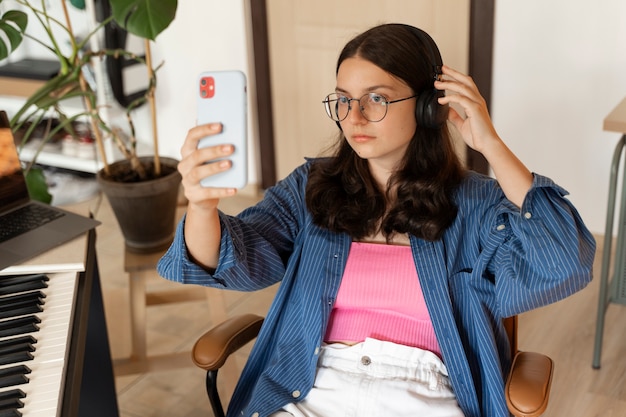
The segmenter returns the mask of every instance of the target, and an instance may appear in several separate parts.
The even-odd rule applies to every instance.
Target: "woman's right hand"
[[[232,188],[221,188],[205,187],[199,182],[204,178],[230,169],[232,164],[228,159],[217,161],[217,159],[227,157],[233,153],[234,149],[233,145],[225,144],[198,148],[199,141],[205,137],[215,135],[221,132],[223,126],[219,123],[211,123],[194,127],[189,130],[181,150],[181,160],[178,165],[178,170],[181,174],[184,193],[190,204],[201,210],[211,210],[216,208],[220,198],[236,195],[237,190]]]
[[[235,195],[237,189],[205,187],[199,183],[202,179],[231,168],[231,162],[227,159],[220,161],[215,161],[220,158],[226,158],[234,152],[234,146],[222,144],[198,148],[199,141],[206,137],[215,135],[221,132],[222,126],[219,122],[197,126],[189,130],[181,151],[181,160],[178,165],[178,169],[182,176],[182,182],[185,196],[188,200],[184,230],[184,237],[189,259],[208,270],[216,269],[219,260],[220,244],[221,235],[220,222],[217,208],[220,198]]]

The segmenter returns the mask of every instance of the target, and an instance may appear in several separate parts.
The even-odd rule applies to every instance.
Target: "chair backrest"
[[[517,336],[517,332],[518,316],[513,316],[504,319],[503,322],[508,337],[511,345],[511,357],[514,357],[518,350]]]

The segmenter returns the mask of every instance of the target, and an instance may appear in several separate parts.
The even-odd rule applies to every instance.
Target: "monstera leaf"
[[[52,200],[52,195],[48,191],[48,185],[45,176],[43,172],[40,168],[31,167],[25,174],[26,181],[29,194],[32,199],[45,203],[50,204]]]
[[[0,17],[0,34],[3,34],[8,40],[8,44],[2,36],[0,36],[0,59],[7,58],[11,53],[14,50],[20,45],[23,39],[23,34],[26,28],[28,21],[28,17],[24,12],[15,10],[9,10]],[[0,4],[3,2],[0,0]]]
[[[117,23],[129,32],[139,37],[154,40],[164,29],[168,27],[175,17],[177,6],[177,0],[110,0],[113,17]]]

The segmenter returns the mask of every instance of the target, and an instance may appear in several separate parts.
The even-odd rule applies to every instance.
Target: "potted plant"
[[[28,15],[21,10],[8,10],[0,18],[0,29],[9,41],[7,46],[0,37],[0,59],[7,57],[26,37],[48,48],[60,63],[60,71],[26,100],[23,106],[10,120],[14,132],[21,131],[21,146],[30,139],[34,130],[51,111],[60,119],[55,125],[48,128],[42,142],[60,132],[75,135],[75,122],[88,119],[103,167],[97,174],[98,182],[109,200],[121,228],[128,248],[133,251],[142,252],[152,251],[168,245],[173,234],[180,176],[176,170],[177,161],[170,158],[161,158],[159,154],[154,95],[156,84],[156,74],[151,61],[150,44],[174,19],[177,6],[176,0],[107,0],[111,11],[87,36],[79,40],[73,32],[66,0],[56,0],[64,12],[64,20],[57,20],[48,13],[45,1],[12,0],[31,11],[45,31],[46,39],[35,38],[28,33]],[[103,108],[98,101],[97,90],[85,79],[84,69],[103,59],[113,59],[121,56],[145,63],[147,70],[148,87],[144,93],[128,104],[125,110],[129,131],[124,132],[112,127],[102,115]],[[91,38],[108,24],[116,24],[145,41],[145,58],[122,49],[89,49]],[[132,111],[145,103],[151,107],[154,157],[138,157]],[[43,176],[31,168],[36,158],[24,168],[33,190],[42,188]],[[84,103],[84,110],[69,115],[64,112],[62,106],[65,101],[79,97]],[[104,143],[111,140],[122,156],[121,160],[109,163]],[[69,52],[63,50],[55,33],[59,30],[63,31],[70,44]],[[166,202],[150,200],[153,195],[162,195]],[[73,0],[71,4],[79,4],[82,0]],[[153,217],[162,214],[164,219]]]

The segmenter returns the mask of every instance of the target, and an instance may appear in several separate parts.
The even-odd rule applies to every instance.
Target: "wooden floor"
[[[587,289],[564,301],[523,315],[520,319],[520,348],[545,353],[555,359],[556,367],[549,407],[545,417],[609,417],[626,416],[626,307],[613,305],[608,309],[601,370],[591,368],[599,282],[597,277]],[[190,362],[180,369],[117,377],[116,382],[121,417],[189,417],[212,416],[204,386],[204,372],[198,369]],[[128,280],[123,267],[123,241],[106,201],[101,204],[97,217],[105,223],[98,228],[98,241],[97,246],[111,348],[114,359],[126,358],[130,352]],[[221,318],[210,317],[206,300],[148,307],[148,347],[150,355],[189,350],[197,337]],[[271,288],[260,293],[247,294],[220,292],[217,296],[225,306],[222,317],[245,312],[265,313],[276,289]],[[221,389],[227,398],[237,378],[238,371],[246,360],[243,353],[219,375],[225,384]],[[233,213],[251,203],[252,199],[237,197],[222,208]],[[168,288],[179,286],[156,277],[150,283],[150,288]],[[595,276],[599,276],[600,249],[596,256]]]

